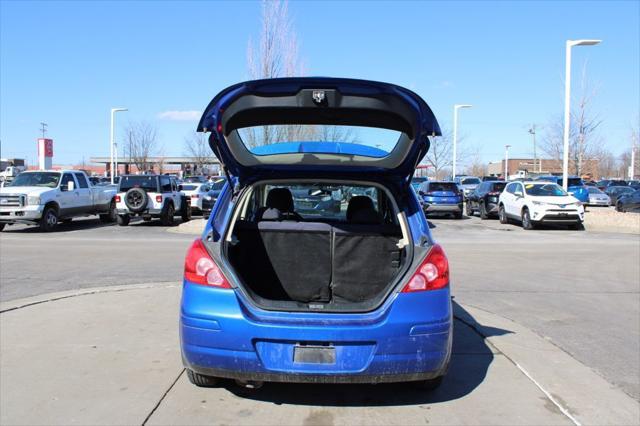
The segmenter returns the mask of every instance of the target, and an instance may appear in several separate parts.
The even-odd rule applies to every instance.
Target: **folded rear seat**
[[[262,221],[257,224],[261,241],[274,271],[284,292],[293,300],[301,302],[328,302],[330,298],[331,266],[331,226],[325,223],[284,221],[280,222]]]
[[[334,249],[332,271],[332,290],[334,301],[361,302],[377,297],[387,287],[398,272],[401,252],[397,245],[402,236],[400,227],[395,225],[341,224],[333,226],[334,238]]]

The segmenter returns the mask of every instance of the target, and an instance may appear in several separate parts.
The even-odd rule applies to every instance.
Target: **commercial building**
[[[508,171],[509,175],[513,175],[519,172],[525,172],[532,175],[559,175],[563,173],[562,160],[540,158],[536,159],[534,165],[534,159],[530,158],[508,158]],[[583,177],[588,177],[592,179],[598,179],[598,159],[588,159],[583,161]],[[505,159],[495,162],[489,162],[487,169],[487,174],[495,176],[502,176],[505,169]],[[569,167],[569,174],[573,176],[575,168],[570,160]]]

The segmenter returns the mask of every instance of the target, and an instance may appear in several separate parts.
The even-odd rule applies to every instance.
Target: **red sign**
[[[45,156],[48,157],[53,157],[53,140],[51,139],[45,139]]]
[[[44,157],[53,157],[53,139],[39,138],[38,141],[38,145],[42,144],[43,145]],[[40,153],[40,149],[39,147],[39,151]]]

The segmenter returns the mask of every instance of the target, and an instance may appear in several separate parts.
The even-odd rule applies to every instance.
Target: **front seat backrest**
[[[354,196],[349,202],[346,214],[347,221],[351,223],[370,224],[375,224],[380,223],[380,218],[370,197],[366,196]]]

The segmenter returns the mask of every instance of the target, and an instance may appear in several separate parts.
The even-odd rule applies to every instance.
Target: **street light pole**
[[[455,179],[456,175],[457,150],[457,129],[458,113],[458,109],[463,108],[469,108],[473,105],[463,104],[455,104],[454,107],[454,114],[453,137],[453,148],[452,171],[452,179]]]
[[[504,174],[505,182],[509,181],[508,180],[508,151],[511,146],[511,145],[506,144],[508,145],[505,145],[505,161]]]
[[[111,184],[114,184],[114,174],[117,172],[114,169],[114,152],[116,156],[115,163],[117,168],[117,151],[115,150],[114,131],[114,116],[116,112],[125,111],[129,110],[125,108],[112,108],[111,111],[110,139],[110,172]]]
[[[534,158],[533,171],[536,172],[537,157],[536,152],[536,126],[534,123],[529,131],[533,138],[533,156]],[[540,169],[538,169],[538,172],[540,172]]]
[[[574,46],[586,46],[599,44],[602,40],[566,40],[565,65],[565,99],[564,122],[563,149],[563,187],[566,192],[568,185],[568,169],[570,122],[570,96],[571,74],[571,48]]]

